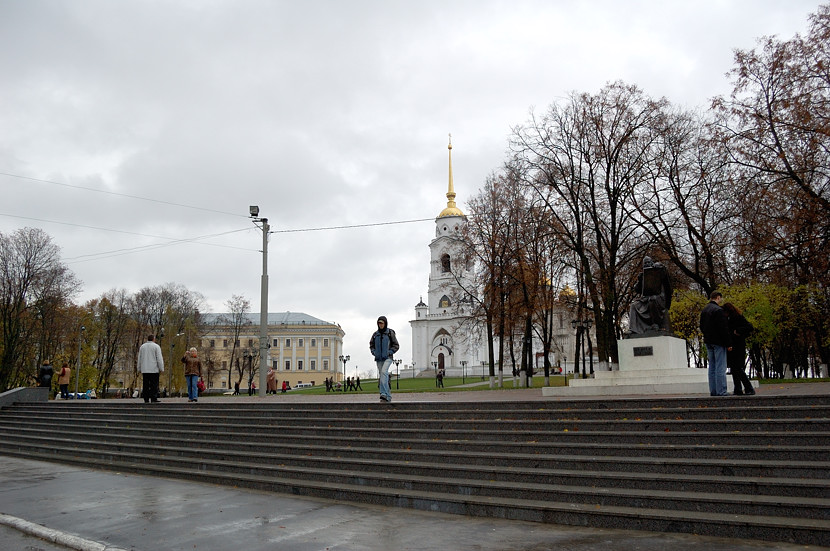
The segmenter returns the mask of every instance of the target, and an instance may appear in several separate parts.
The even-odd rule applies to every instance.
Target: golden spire
[[[449,134],[448,154],[449,156],[449,168],[448,191],[446,195],[447,199],[447,207],[439,214],[438,218],[449,216],[464,216],[463,212],[457,208],[455,201],[456,194],[454,190],[453,181],[452,162],[451,151],[452,153],[451,134]]]

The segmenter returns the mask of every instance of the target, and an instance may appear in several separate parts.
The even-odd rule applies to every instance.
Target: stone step
[[[632,422],[628,430],[580,430],[578,426],[544,430],[497,429],[485,430],[409,428],[401,427],[391,421],[385,426],[366,427],[327,425],[254,424],[238,423],[217,425],[182,419],[175,422],[134,422],[128,430],[137,431],[144,430],[150,433],[155,429],[177,430],[181,433],[204,433],[225,434],[230,439],[249,438],[305,441],[323,438],[346,445],[358,439],[394,439],[429,442],[442,441],[467,443],[476,441],[581,443],[590,442],[637,445],[645,442],[667,444],[694,445],[749,445],[761,443],[768,446],[809,446],[817,442],[830,442],[830,431],[799,432],[780,430],[761,431],[719,430],[698,430],[691,428],[672,430],[665,424],[636,430],[638,423]],[[85,421],[81,419],[74,424],[70,419],[64,422],[64,427],[83,426],[92,431],[110,431],[119,428],[118,422],[98,421]],[[26,424],[44,426],[54,422],[27,420]]]
[[[614,451],[614,455],[671,457],[683,450],[702,458],[771,459],[782,461],[803,460],[825,461],[830,450],[830,443],[826,437],[807,434],[794,435],[799,445],[795,445],[790,441],[781,442],[779,438],[771,439],[769,434],[749,433],[737,434],[707,433],[670,433],[660,432],[625,434],[598,432],[568,432],[545,434],[546,438],[536,439],[537,433],[516,439],[517,434],[506,431],[491,433],[489,440],[479,433],[474,439],[468,439],[465,434],[454,431],[442,433],[441,438],[431,432],[429,438],[381,430],[335,430],[322,434],[306,427],[295,427],[291,430],[268,427],[248,427],[244,430],[225,430],[221,427],[210,427],[210,431],[195,423],[186,431],[182,423],[136,424],[121,427],[105,423],[79,423],[76,428],[87,433],[130,435],[151,439],[163,434],[192,440],[217,438],[224,441],[224,446],[233,446],[246,442],[258,443],[277,442],[289,445],[318,444],[339,447],[353,446],[358,442],[366,446],[378,448],[388,447],[414,449],[490,451],[497,445],[514,453],[540,453],[551,450],[567,450],[573,453],[588,454]],[[31,421],[26,425],[54,431],[54,423],[37,422]],[[19,431],[20,423],[5,425],[0,420],[0,428]],[[72,427],[68,423],[64,428],[68,430]]]
[[[610,473],[623,471],[676,474],[747,476],[817,479],[825,478],[830,470],[830,447],[794,450],[783,448],[759,447],[764,453],[764,459],[751,459],[753,448],[735,446],[716,448],[709,446],[655,446],[644,448],[639,455],[633,454],[630,446],[612,448],[601,444],[584,447],[554,445],[519,447],[511,443],[490,442],[480,443],[476,451],[461,442],[448,446],[433,442],[419,448],[421,441],[411,442],[386,439],[380,442],[362,441],[358,444],[339,445],[322,439],[319,443],[268,441],[256,438],[234,438],[231,446],[227,437],[211,433],[204,437],[195,437],[176,430],[159,431],[150,429],[139,434],[127,433],[127,428],[115,438],[100,440],[91,438],[87,430],[62,430],[60,436],[56,436],[52,427],[38,429],[31,428],[24,434],[15,428],[0,429],[0,439],[9,443],[24,440],[36,442],[49,441],[66,441],[78,446],[90,445],[129,446],[164,445],[173,450],[197,448],[203,450],[237,451],[241,453],[262,452],[276,457],[288,455],[365,459],[387,458],[405,465],[413,462],[428,461],[437,465],[464,465],[479,466],[558,468],[564,465],[589,464]],[[709,452],[718,457],[705,458],[703,452]],[[797,453],[801,459],[793,459],[792,453]]]
[[[830,480],[826,480],[828,463],[792,465],[778,476],[772,474],[776,464],[768,462],[754,466],[757,474],[749,475],[749,468],[737,467],[731,462],[711,466],[705,474],[692,474],[686,469],[679,473],[681,464],[675,464],[675,469],[656,473],[657,461],[642,462],[649,469],[636,470],[636,462],[627,462],[625,458],[606,458],[604,464],[591,457],[578,458],[559,456],[545,466],[539,464],[544,462],[538,456],[526,456],[518,460],[505,453],[497,463],[491,453],[491,463],[471,462],[469,453],[460,463],[458,454],[452,457],[429,451],[418,458],[400,458],[397,453],[368,457],[364,456],[369,449],[354,455],[351,448],[333,450],[336,454],[327,455],[316,450],[289,448],[281,451],[259,446],[244,450],[209,447],[204,442],[167,439],[156,439],[152,445],[137,439],[131,442],[76,438],[64,434],[59,437],[47,435],[24,435],[9,439],[5,433],[0,434],[9,446],[16,446],[20,452],[26,448],[70,452],[75,449],[140,456],[152,451],[153,457],[171,456],[193,460],[230,461],[245,465],[263,464],[337,470],[342,469],[362,472],[375,471],[387,474],[412,475],[434,478],[451,475],[454,479],[473,479],[477,477],[490,481],[535,483],[552,481],[565,485],[641,489],[667,489],[681,491],[720,493],[752,493],[758,495],[779,495],[791,497],[822,498],[830,494]]]
[[[289,413],[293,411],[302,412],[316,411],[320,415],[328,414],[339,416],[342,412],[357,411],[370,415],[386,415],[393,408],[396,416],[411,412],[426,411],[437,416],[445,412],[459,412],[467,416],[475,412],[542,415],[555,411],[607,411],[640,409],[649,410],[687,409],[691,410],[724,409],[733,411],[763,407],[786,409],[794,407],[815,408],[830,408],[830,396],[820,395],[808,395],[772,396],[756,395],[749,397],[673,397],[669,399],[637,396],[621,398],[615,397],[599,400],[570,400],[499,402],[397,402],[390,404],[368,403],[326,403],[324,409],[317,404],[286,402],[266,402],[261,404],[239,403],[230,399],[226,402],[202,402],[190,404],[162,400],[159,404],[144,404],[139,400],[54,401],[48,403],[49,411],[61,412],[81,409],[88,412],[125,410],[134,411],[149,408],[153,411],[168,410],[178,411],[182,408],[194,408],[221,411]],[[41,404],[17,404],[16,408],[27,411],[33,411],[43,408]]]
[[[670,419],[650,419],[637,416],[619,419],[587,420],[582,419],[530,420],[499,419],[487,420],[441,419],[395,419],[393,425],[388,417],[383,419],[358,417],[352,416],[336,419],[325,417],[303,417],[304,430],[322,434],[332,430],[364,431],[383,430],[412,433],[427,432],[432,436],[447,431],[462,432],[466,434],[510,431],[516,434],[575,432],[724,432],[728,433],[767,432],[795,434],[808,432],[815,433],[827,427],[829,418],[774,419],[685,419],[678,417]],[[265,421],[267,427],[278,429],[291,426],[285,420],[272,417],[259,418],[251,417],[232,419],[201,415],[188,417],[186,421],[182,420],[181,414],[140,414],[115,414],[106,417],[77,413],[63,416],[64,427],[81,424],[85,426],[113,426],[127,422],[132,424],[148,422],[156,426],[177,424],[188,431],[206,427],[225,430],[246,430],[254,420]],[[55,423],[48,415],[18,414],[5,417],[6,423]]]
[[[113,401],[63,402],[0,409],[0,453],[157,476],[166,476],[340,500],[545,522],[682,532],[830,545],[830,397],[789,397],[783,400],[756,398],[634,399],[500,403],[291,404],[173,403],[152,404]]]
[[[118,471],[175,478],[186,476],[188,480],[230,485],[295,495],[374,504],[384,506],[407,507],[438,512],[551,523],[598,526],[608,528],[690,533],[732,537],[796,542],[811,545],[825,545],[830,542],[830,521],[819,519],[714,513],[687,510],[649,509],[635,505],[619,506],[575,502],[569,499],[559,502],[508,497],[498,498],[473,495],[461,495],[377,486],[310,481],[293,478],[268,477],[261,474],[229,473],[212,470],[189,470],[161,465],[114,461],[101,463],[97,467]],[[76,465],[89,466],[84,460],[64,455],[60,461]],[[25,456],[41,460],[55,460],[51,455],[41,455],[33,450]]]
[[[749,495],[721,492],[716,493],[687,490],[677,486],[670,490],[584,486],[557,484],[541,479],[529,478],[525,481],[501,481],[408,474],[404,476],[387,473],[381,469],[357,470],[316,468],[258,462],[203,458],[198,463],[200,471],[214,471],[229,475],[235,474],[256,475],[264,479],[277,478],[342,485],[378,487],[438,494],[500,498],[509,498],[519,493],[525,499],[543,501],[561,501],[566,500],[603,506],[624,506],[632,504],[647,509],[679,510],[774,516],[791,516],[810,519],[826,519],[830,516],[824,498],[794,497],[775,495]],[[157,449],[147,449],[145,453],[73,448],[62,450],[71,454],[77,462],[85,461],[92,465],[103,462],[108,464],[130,462],[135,465],[172,468],[187,472],[194,464],[193,458],[160,454]],[[60,453],[56,446],[51,448],[55,452]]]

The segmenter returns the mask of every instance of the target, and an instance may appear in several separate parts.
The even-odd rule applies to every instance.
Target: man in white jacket
[[[159,379],[160,375],[164,370],[164,365],[161,347],[156,343],[154,335],[149,335],[147,341],[139,349],[137,365],[139,370],[143,376],[143,391],[142,395],[145,403],[151,402],[155,403],[159,402]]]

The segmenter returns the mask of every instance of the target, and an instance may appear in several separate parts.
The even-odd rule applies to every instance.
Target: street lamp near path
[[[399,388],[399,367],[402,361],[401,359],[396,359],[392,361],[396,364],[396,390],[400,389]]]
[[[78,359],[76,377],[75,394],[74,398],[78,400],[79,384],[79,379],[81,367],[81,356],[82,336],[85,330],[85,326],[81,325],[79,329],[78,344]]]
[[[342,378],[344,392],[345,391],[346,373],[346,365],[349,360],[350,360],[350,356],[348,355],[341,355],[340,354],[339,359],[343,364],[343,380]]]

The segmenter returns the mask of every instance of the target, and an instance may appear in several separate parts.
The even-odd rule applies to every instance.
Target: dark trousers
[[[142,396],[145,403],[152,401],[158,401],[159,393],[159,383],[160,373],[143,373],[143,391]]]
[[[61,384],[60,387],[60,394],[62,399],[68,399],[69,395],[68,388],[69,384]]]
[[[752,384],[745,371],[744,365],[738,363],[735,365],[730,365],[730,370],[734,385],[734,394],[754,394],[754,389]]]

